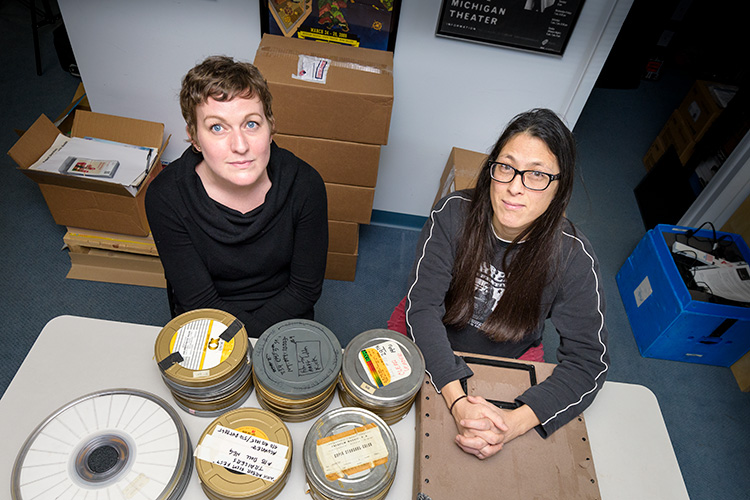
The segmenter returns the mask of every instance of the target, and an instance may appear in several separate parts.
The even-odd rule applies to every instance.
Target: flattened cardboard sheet
[[[167,286],[160,258],[153,256],[83,247],[79,249],[80,253],[71,249],[69,255],[72,267],[65,278],[82,280],[164,288]]]
[[[463,452],[454,442],[456,431],[455,425],[441,395],[437,394],[427,377],[417,399],[417,422],[414,487],[413,497],[422,500],[509,498],[508,499],[592,500],[601,499],[583,414],[577,417],[544,440],[534,429],[505,445],[499,453],[485,460],[480,460]],[[474,376],[468,379],[467,392],[500,401],[511,401],[530,386],[529,371],[471,364]],[[534,366],[539,383],[551,374],[555,365],[467,354],[472,357],[516,362]]]
[[[82,252],[81,248],[96,248],[108,250],[147,255],[158,256],[158,253],[153,238],[151,234],[145,237],[98,231],[72,227],[68,227],[67,232],[63,238],[64,243],[71,249],[75,249],[78,253]]]

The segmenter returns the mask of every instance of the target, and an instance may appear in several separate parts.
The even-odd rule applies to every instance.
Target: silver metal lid
[[[322,324],[313,321],[301,319],[293,319],[280,322],[265,331],[257,341],[253,353],[253,366],[257,382],[265,387],[270,392],[289,399],[304,399],[313,397],[323,392],[335,383],[342,366],[342,351],[340,343],[336,336]]]
[[[309,487],[321,497],[333,500],[352,500],[378,498],[385,496],[395,477],[398,459],[398,446],[392,430],[382,419],[370,411],[362,408],[342,407],[323,414],[311,427],[304,442],[303,457],[305,471]]]
[[[344,351],[342,369],[342,377],[349,391],[357,398],[374,407],[393,407],[408,401],[418,392],[424,379],[425,362],[421,351],[413,341],[403,334],[388,329],[374,329],[363,332],[351,340]]]
[[[178,500],[186,489],[192,469],[192,448],[190,438],[177,412],[162,399],[152,394],[134,389],[112,389],[86,395],[63,406],[42,422],[28,438],[19,453],[13,468],[11,479],[11,498],[18,500],[41,498],[83,497],[90,493],[97,498],[122,497],[123,492],[133,488],[133,471],[137,471],[143,482],[137,492],[143,500]],[[158,454],[160,462],[154,464],[153,454]]]

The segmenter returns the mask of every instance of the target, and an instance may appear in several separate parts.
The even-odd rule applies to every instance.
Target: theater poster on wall
[[[261,32],[269,34],[390,51],[394,51],[401,0],[260,0]]]
[[[495,45],[562,56],[585,0],[442,0],[441,10],[435,35]]]

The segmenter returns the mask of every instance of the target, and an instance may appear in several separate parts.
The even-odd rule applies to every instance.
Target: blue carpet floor
[[[639,354],[613,277],[645,232],[632,190],[646,172],[640,159],[692,82],[683,75],[666,73],[660,82],[642,82],[637,90],[595,89],[574,130],[579,146],[580,179],[568,215],[592,241],[600,260],[606,293],[612,362],[609,380],[645,385],[657,395],[691,499],[750,499],[750,394],[742,393],[728,368],[643,358]],[[4,392],[42,328],[51,318],[66,314],[161,326],[170,319],[164,290],[65,279],[70,263],[66,250],[62,250],[63,227],[55,225],[36,184],[20,173],[7,155],[0,156],[0,262],[3,285],[0,289],[2,358],[0,365],[0,395]],[[355,282],[326,281],[316,318],[339,336],[343,344],[365,329],[384,327],[392,309],[406,291],[406,279],[413,259],[417,233],[416,229],[374,224],[361,227],[357,273]],[[61,70],[52,42],[51,27],[41,28],[43,76],[36,75],[28,11],[20,1],[0,2],[0,60],[3,70],[0,82],[0,149],[6,153],[18,138],[14,129],[27,129],[42,112],[55,118],[69,102],[80,80]],[[553,360],[556,343],[552,329],[545,333],[547,360]]]

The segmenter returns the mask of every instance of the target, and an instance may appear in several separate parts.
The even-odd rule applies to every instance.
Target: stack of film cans
[[[342,364],[342,350],[338,339],[328,328],[314,321],[299,319],[281,321],[265,331],[257,341],[253,354],[253,378],[258,402],[261,407],[276,414],[283,420],[289,422],[300,422],[312,419],[321,414],[329,405],[335,393],[336,383]]]
[[[425,362],[421,351],[413,341],[403,334],[388,329],[376,329],[363,332],[350,341],[344,352],[342,368],[338,381],[339,396],[342,406],[354,406],[364,408],[376,414],[389,424],[394,424],[403,418],[409,411],[424,380]]]
[[[217,418],[206,428],[199,441],[195,451],[195,465],[202,489],[210,500],[270,500],[278,496],[285,486],[290,474],[293,449],[291,435],[284,422],[271,412],[255,408],[240,408],[228,412]]]
[[[309,493],[314,500],[380,500],[385,498],[394,480],[398,461],[398,446],[392,430],[382,419],[368,410],[361,408],[343,407],[329,411],[319,418],[311,427],[304,442],[303,459]]]
[[[216,417],[227,411],[240,407],[253,390],[252,375],[252,347],[243,324],[231,314],[213,309],[200,309],[185,313],[173,319],[160,331],[155,344],[155,356],[163,378],[178,406],[193,415],[204,417]]]

